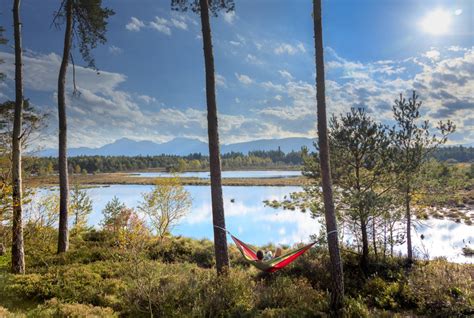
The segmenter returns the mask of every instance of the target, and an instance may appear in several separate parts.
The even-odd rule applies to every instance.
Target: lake
[[[293,244],[299,242],[309,242],[309,236],[319,232],[321,227],[320,220],[312,219],[308,213],[302,213],[298,211],[287,211],[265,207],[263,200],[281,200],[292,192],[301,191],[301,187],[241,186],[224,186],[223,190],[227,229],[244,241],[256,245],[263,245],[270,242],[277,244]],[[415,251],[418,255],[427,255],[431,258],[442,256],[447,257],[451,261],[467,263],[474,263],[474,259],[462,255],[461,248],[466,245],[474,246],[474,227],[446,220],[431,219],[416,225],[412,238]],[[191,195],[193,202],[191,212],[172,230],[173,234],[200,239],[204,238],[213,239],[210,188],[206,186],[185,186]],[[141,199],[141,194],[151,190],[153,186],[143,185],[112,185],[102,187],[90,188],[86,190],[93,201],[94,210],[89,219],[89,225],[94,226],[99,225],[102,218],[101,210],[105,207],[106,203],[116,196],[129,207],[136,207]],[[405,253],[406,247],[402,245],[395,248],[397,252]],[[41,189],[37,195],[43,195],[47,192],[57,190],[47,189]]]
[[[301,171],[258,170],[253,171],[222,171],[222,178],[282,178],[297,177],[302,175]],[[157,177],[168,177],[173,176],[173,173],[165,172],[138,172],[131,174],[131,176],[142,177],[156,178]],[[198,172],[184,172],[176,174],[180,177],[195,178],[209,179],[210,175],[209,171],[202,171]]]

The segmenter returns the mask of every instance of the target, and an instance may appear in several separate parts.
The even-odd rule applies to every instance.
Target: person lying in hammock
[[[282,253],[282,249],[279,247],[277,247],[275,251],[275,252],[274,256],[270,250],[269,250],[264,253],[262,250],[258,250],[256,254],[258,261],[268,261],[274,258],[280,257]]]

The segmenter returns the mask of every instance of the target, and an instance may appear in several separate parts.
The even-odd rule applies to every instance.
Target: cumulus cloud
[[[345,113],[352,107],[364,107],[375,119],[389,123],[392,117],[391,106],[400,93],[408,94],[415,88],[423,101],[423,117],[434,123],[441,119],[452,119],[458,127],[458,133],[452,138],[457,143],[468,143],[474,140],[473,122],[474,122],[472,87],[474,87],[474,49],[432,48],[440,53],[436,60],[426,56],[426,52],[404,60],[386,60],[367,62],[353,61],[338,55],[334,50],[327,49],[327,68],[328,78],[326,82],[328,115]],[[177,136],[187,136],[205,140],[207,127],[205,105],[157,105],[156,97],[125,91],[121,85],[128,79],[124,74],[102,71],[99,75],[94,71],[76,66],[76,78],[81,94],[78,98],[71,96],[71,77],[68,78],[68,103],[71,127],[70,132],[71,146],[98,146],[125,136],[139,140],[147,139],[157,141],[167,140]],[[219,115],[219,127],[223,143],[237,142],[263,138],[280,138],[294,136],[316,137],[315,92],[314,82],[299,81],[287,69],[277,69],[277,73],[261,82],[245,74],[235,73],[236,79],[242,84],[237,95],[223,97],[223,105],[228,102],[240,105],[229,114],[223,108]],[[50,94],[50,106],[54,111],[56,100],[55,94],[60,60],[58,55],[52,53],[44,55],[24,54],[26,89]],[[2,88],[2,94],[13,94],[14,58],[12,54],[0,52],[0,58],[6,61],[0,68],[8,77]],[[216,85],[226,87],[226,78],[216,73]],[[156,105],[152,110],[147,104]],[[56,140],[49,140],[54,145]]]
[[[126,24],[125,28],[130,31],[134,31],[136,32],[140,31],[140,29],[145,27],[145,26],[144,22],[135,17],[131,17],[131,21],[127,24]]]
[[[235,75],[239,82],[245,85],[249,85],[253,83],[253,78],[252,80],[249,76],[242,74],[235,73]]]
[[[440,58],[440,52],[436,50],[432,50],[428,51],[423,55],[431,59],[436,61],[437,60]]]
[[[466,123],[474,122],[474,97],[471,92],[474,85],[474,55],[473,50],[460,49],[453,52],[452,48],[432,49],[431,57],[427,59],[426,53],[402,61],[384,60],[367,63],[347,60],[336,54],[332,49],[328,49],[328,74],[332,80],[326,80],[328,113],[333,114],[341,114],[346,112],[352,107],[363,107],[377,120],[390,123],[392,119],[391,106],[399,93],[410,94],[414,88],[423,100],[422,112],[425,119],[429,119],[435,126],[438,120],[452,119],[458,127],[458,133],[451,139],[457,143],[466,143],[474,141],[474,128]],[[264,106],[257,109],[257,114],[288,134],[315,134],[314,126],[315,120],[315,97],[314,84],[290,79],[284,72],[279,72],[287,82],[285,84],[272,81],[265,81],[258,84],[270,93],[278,93],[273,97],[274,103],[269,100],[263,102]],[[286,105],[279,105],[281,101],[280,96],[285,96]]]
[[[278,72],[284,79],[288,80],[292,80],[293,78],[292,74],[286,70],[279,70]]]
[[[152,97],[153,96],[143,95],[138,95],[138,97],[137,98],[147,104],[150,104],[156,102],[156,98]]]
[[[169,21],[167,19],[156,16],[154,21],[150,22],[149,25],[151,28],[157,31],[167,35],[171,35],[171,28],[167,25],[169,25]]]
[[[159,16],[155,16],[154,21],[146,22],[141,20],[135,17],[132,17],[130,22],[125,26],[127,30],[137,32],[144,28],[148,28],[169,36],[172,34],[172,29],[188,30],[188,26],[187,21],[188,21],[194,24],[197,23],[192,19],[186,17],[186,16],[173,13],[169,19]]]
[[[223,13],[223,17],[225,22],[232,25],[234,22],[236,18],[236,15],[234,11],[229,11],[231,12],[225,12]]]
[[[215,76],[216,85],[219,86],[223,87],[227,87],[226,81],[225,77],[221,75],[216,73]]]
[[[256,65],[260,65],[264,63],[263,62],[255,56],[251,54],[247,54],[246,58],[245,59],[246,62],[252,64]]]
[[[187,30],[188,29],[188,25],[186,23],[183,19],[179,19],[173,18],[171,20],[171,24],[175,27],[183,30]]]
[[[284,86],[280,84],[276,84],[270,81],[265,81],[267,82],[263,82],[259,84],[264,88],[268,90],[271,90],[279,92],[283,92],[284,90]]]
[[[300,42],[295,45],[292,45],[288,43],[282,43],[275,47],[274,52],[275,54],[279,55],[283,54],[294,55],[298,53],[305,53],[306,51],[305,47],[304,47],[303,43]]]
[[[122,53],[123,51],[124,50],[116,46],[112,45],[110,46],[109,46],[108,50],[110,54],[114,55],[118,55]]]

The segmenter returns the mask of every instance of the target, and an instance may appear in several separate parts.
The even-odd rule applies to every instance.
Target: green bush
[[[250,315],[254,307],[254,294],[255,284],[251,276],[241,271],[235,269],[226,276],[218,277],[214,271],[207,271],[206,276],[208,277],[202,283],[200,295],[201,306],[197,306],[194,312],[195,316],[210,317],[241,317],[246,315]]]
[[[343,317],[350,318],[362,318],[369,317],[370,313],[364,301],[361,297],[355,298],[350,297],[346,297],[344,302]]]
[[[98,307],[90,305],[79,304],[75,303],[63,303],[54,298],[48,301],[44,304],[39,306],[35,309],[27,314],[27,317],[43,318],[51,317],[66,318],[92,317],[90,318],[101,317],[119,317],[111,308],[103,307]]]
[[[407,284],[402,295],[408,301],[416,304],[420,313],[429,315],[435,317],[461,317],[474,312],[474,269],[466,270],[466,265],[450,263],[444,260],[435,260],[429,262],[425,265],[419,265],[413,269],[409,275]]]
[[[149,247],[148,255],[151,260],[159,260],[166,263],[172,263],[185,262],[194,263],[201,267],[208,268],[212,267],[214,264],[214,247],[212,242],[208,240],[194,240],[189,238],[179,237],[166,237],[162,240],[158,240],[152,243]]]
[[[306,278],[296,278],[292,279],[284,276],[279,276],[266,281],[262,280],[257,285],[255,292],[257,300],[256,308],[264,312],[266,311],[265,315],[274,314],[289,311],[296,313],[300,316],[312,316],[316,313],[326,311],[327,309],[327,294],[323,292],[313,289]],[[281,309],[284,311],[273,311],[268,309]]]
[[[363,292],[367,299],[369,304],[372,306],[384,309],[396,309],[400,306],[397,302],[397,298],[399,297],[399,292],[400,290],[398,282],[388,282],[379,277],[374,277],[366,282]]]
[[[121,294],[124,287],[124,282],[117,277],[124,275],[123,268],[123,264],[110,262],[101,262],[85,265],[79,264],[55,266],[48,268],[46,272],[39,274],[16,275],[12,278],[12,282],[8,287],[9,292],[23,298],[27,299],[46,300],[55,297],[62,301],[73,302],[86,303],[99,306],[107,306],[116,308],[120,308],[120,301],[116,296]]]
[[[215,270],[206,270],[190,264],[170,264],[166,265],[153,262],[145,262],[137,265],[129,283],[129,287],[125,292],[126,306],[131,309],[130,316],[149,316],[151,312],[154,316],[165,317],[183,317],[191,316],[216,317],[221,316],[226,317],[235,315],[240,316],[249,312],[253,307],[253,280],[243,272],[233,271],[226,277],[216,277]]]

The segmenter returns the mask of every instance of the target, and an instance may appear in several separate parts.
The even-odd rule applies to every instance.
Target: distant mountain
[[[197,153],[208,154],[208,144],[197,139],[183,138],[177,138],[161,144],[150,141],[136,141],[126,138],[121,138],[110,144],[105,145],[99,148],[89,148],[85,147],[75,148],[70,148],[68,151],[69,156],[91,156],[95,155],[106,156],[128,156],[149,155],[151,156],[164,154],[175,155],[187,155],[191,153]],[[224,145],[221,146],[221,153],[240,152],[246,154],[250,151],[263,150],[276,150],[279,148],[286,153],[300,150],[303,146],[313,149],[313,140],[309,138],[285,138],[283,139],[265,139],[239,143]],[[56,157],[58,152],[56,149],[47,149],[40,152],[38,156],[45,157]]]

